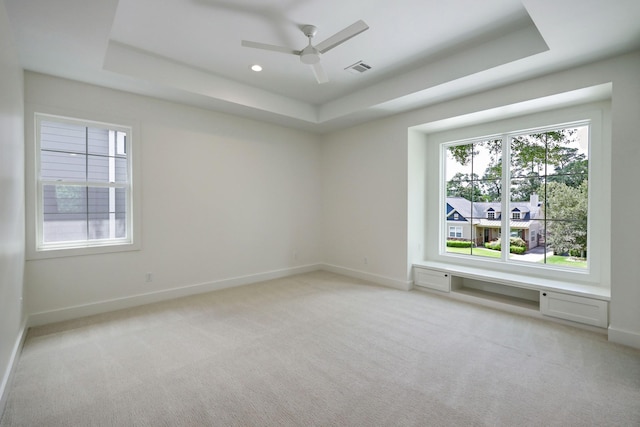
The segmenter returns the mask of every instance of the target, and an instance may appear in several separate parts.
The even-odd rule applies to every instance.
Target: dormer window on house
[[[493,211],[489,211],[487,214],[487,219],[491,220],[495,220],[495,212]]]
[[[516,211],[512,212],[512,219],[515,220],[520,220],[521,218],[521,213],[519,211]]]

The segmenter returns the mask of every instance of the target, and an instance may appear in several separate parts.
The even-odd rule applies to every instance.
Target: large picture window
[[[127,244],[132,242],[131,223],[132,191],[130,146],[131,142],[131,130],[127,127],[38,114],[36,120],[37,217],[36,250],[64,249]]]
[[[441,150],[444,180],[442,192],[445,196],[442,222],[448,233],[442,233],[446,240],[442,244],[443,252],[448,255],[492,258],[504,261],[585,270],[589,267],[589,127],[588,121],[571,124],[510,133],[486,138],[445,143]],[[450,232],[452,225],[461,228],[461,236]]]

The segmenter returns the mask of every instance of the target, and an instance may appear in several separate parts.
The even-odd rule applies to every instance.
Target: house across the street
[[[461,197],[446,197],[447,239],[454,240],[473,241],[476,246],[482,246],[487,242],[499,240],[501,233],[502,208],[500,202],[473,202]],[[528,249],[534,248],[543,242],[544,237],[542,221],[543,217],[538,195],[533,193],[528,202],[509,202],[509,213],[510,237],[518,237],[525,241]]]

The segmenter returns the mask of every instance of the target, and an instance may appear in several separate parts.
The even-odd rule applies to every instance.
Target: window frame
[[[44,108],[37,109],[34,107],[29,116],[33,121],[33,125],[27,128],[26,138],[33,142],[27,145],[27,245],[26,250],[27,260],[108,253],[137,250],[141,248],[139,180],[139,162],[136,149],[137,143],[135,139],[137,124],[133,122],[120,119],[112,120],[99,120],[84,118],[82,114],[59,114],[60,112]],[[56,122],[126,132],[127,171],[128,179],[127,184],[103,183],[97,184],[92,181],[71,184],[81,184],[87,187],[126,188],[126,210],[125,217],[127,234],[124,238],[91,239],[68,242],[51,242],[47,243],[43,242],[44,210],[43,193],[45,185],[52,182],[41,179],[40,168],[41,139],[40,134],[42,121]]]
[[[480,122],[462,127],[449,126],[424,132],[426,182],[433,184],[425,186],[424,247],[422,258],[425,262],[435,262],[441,265],[466,266],[486,270],[488,274],[499,272],[528,275],[554,281],[583,283],[601,287],[610,287],[611,262],[610,217],[610,199],[611,171],[610,167],[611,151],[611,100],[601,100],[590,103],[576,104],[560,108],[534,111],[520,115]],[[532,263],[503,262],[502,258],[498,260],[481,257],[470,257],[446,252],[443,221],[446,204],[446,192],[442,190],[445,180],[442,147],[444,143],[465,143],[500,138],[506,135],[568,126],[590,122],[589,217],[589,255],[591,261],[587,270],[562,268],[547,264],[536,265]],[[428,127],[414,127],[419,132]],[[429,218],[438,218],[438,221],[429,221]]]

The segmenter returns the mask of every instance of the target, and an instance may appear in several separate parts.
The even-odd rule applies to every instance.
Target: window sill
[[[123,252],[136,251],[141,250],[141,245],[138,243],[120,243],[118,244],[95,246],[76,247],[64,248],[54,248],[42,250],[28,250],[26,258],[27,261],[32,261],[45,259],[94,255]]]

